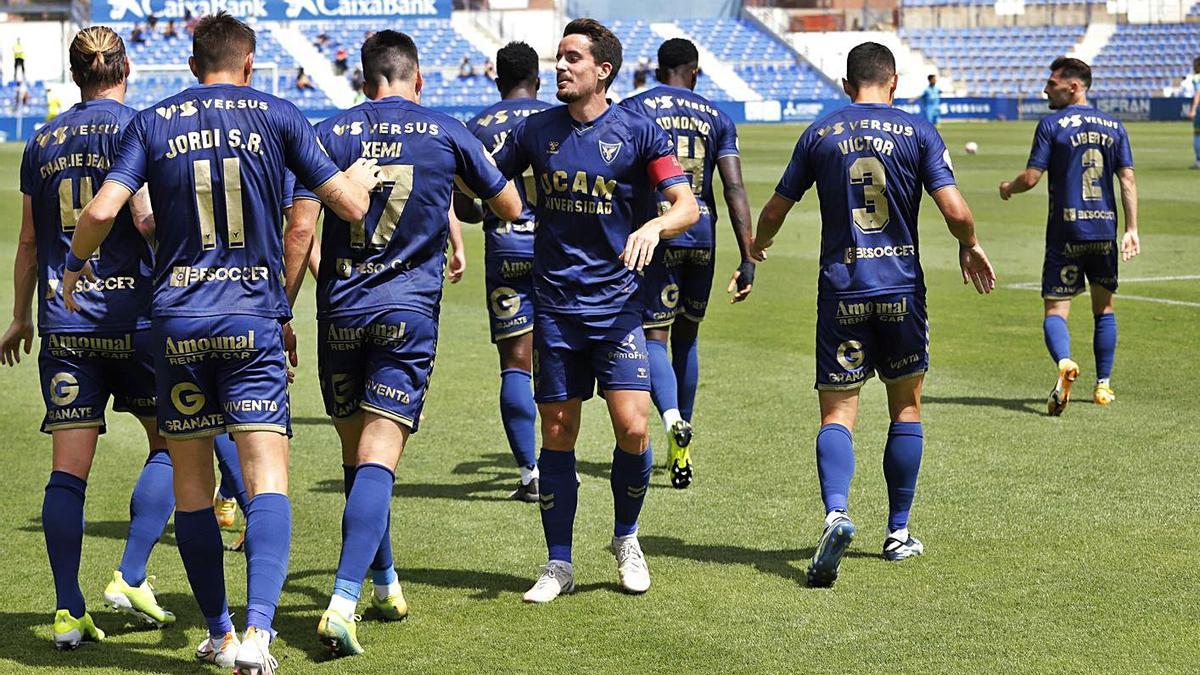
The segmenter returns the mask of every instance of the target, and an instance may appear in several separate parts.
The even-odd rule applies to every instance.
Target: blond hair
[[[82,88],[89,87],[110,87],[121,83],[125,78],[126,57],[124,44],[120,36],[109,27],[98,25],[85,28],[77,33],[69,48],[70,69],[75,83]]]

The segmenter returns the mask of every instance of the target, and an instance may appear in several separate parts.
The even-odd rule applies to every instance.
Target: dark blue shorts
[[[644,278],[641,285],[645,307],[643,314],[643,324],[645,328],[659,328],[669,326],[677,316],[683,316],[697,323],[704,319],[714,277],[714,248],[684,248],[667,246],[657,251],[653,261],[644,269]]]
[[[319,376],[326,413],[336,419],[345,419],[365,410],[393,420],[416,432],[434,364],[438,331],[437,320],[422,313],[406,310],[386,309],[375,312],[319,320],[318,356]]]
[[[923,294],[902,293],[855,299],[819,299],[816,336],[816,390],[847,390],[859,388],[877,372],[885,383],[924,374],[929,367],[927,314]]]
[[[46,411],[41,430],[47,433],[65,429],[99,427],[102,434],[106,430],[105,410],[111,395],[115,411],[129,412],[142,419],[154,420],[156,415],[156,393],[150,330],[121,333],[51,333],[42,336],[39,354],[39,368]]]
[[[282,326],[276,319],[237,314],[200,317],[157,317],[153,319],[154,359],[158,385],[158,414],[160,431],[168,438],[182,439],[206,437],[225,432],[250,431],[271,431],[283,434],[290,434],[290,420],[286,362],[282,342]]]
[[[532,258],[488,254],[485,258],[485,285],[487,296],[491,339],[493,343],[527,333],[533,330],[534,314],[532,270]]]
[[[586,316],[545,312],[537,312],[534,331],[533,372],[535,384],[535,399],[538,403],[590,398],[597,387],[601,390],[650,390],[649,361],[641,319],[641,307],[616,313]]]
[[[1115,293],[1118,287],[1118,246],[1115,240],[1047,242],[1043,269],[1042,294],[1045,299],[1069,299],[1081,293],[1085,288],[1085,282],[1100,286]]]

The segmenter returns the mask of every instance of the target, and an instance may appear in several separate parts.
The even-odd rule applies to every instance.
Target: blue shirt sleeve
[[[455,170],[456,178],[462,181],[467,188],[481,199],[487,200],[497,196],[505,187],[507,180],[498,168],[481,142],[463,126],[456,126],[451,133],[455,154]]]
[[[20,192],[26,195],[32,195],[35,189],[36,179],[35,181],[36,173],[32,163],[32,156],[36,139],[36,135],[27,142],[22,158],[20,169]]]
[[[809,169],[808,146],[809,135],[807,131],[798,139],[791,158],[775,190],[777,194],[792,201],[799,201],[803,195],[813,184],[814,178]]]
[[[1027,166],[1045,171],[1049,167],[1053,137],[1053,121],[1049,118],[1043,118],[1039,124],[1036,130]]]
[[[949,153],[939,133],[928,124],[921,127],[923,131],[923,140],[920,150],[921,154],[920,163],[920,179],[926,191],[932,193],[941,188],[956,184]]]
[[[1119,128],[1120,134],[1117,145],[1116,168],[1134,168],[1134,163],[1127,131],[1122,124]]]
[[[147,114],[138,114],[123,134],[119,150],[111,168],[105,178],[106,182],[113,181],[122,185],[135,194],[147,180],[147,153],[146,134]]]
[[[319,202],[320,200],[313,191],[299,182],[294,173],[286,170],[285,187],[286,200],[287,198],[292,205],[298,199],[306,199]],[[328,147],[322,144],[328,143],[328,138],[321,133],[321,127],[318,125],[314,130],[318,140],[322,147]]]
[[[716,140],[716,159],[729,156],[740,156],[740,149],[736,126],[732,120],[725,113],[720,113],[718,117],[718,134]]]
[[[527,124],[531,118],[527,118],[511,130],[505,140],[493,155],[497,167],[502,174],[511,179],[515,179],[521,175],[530,164],[528,154],[523,146],[525,141]]]
[[[285,166],[295,174],[297,183],[314,190],[333,178],[340,170],[330,159],[321,145],[313,128],[295,105],[287,103],[282,112],[283,118]]]

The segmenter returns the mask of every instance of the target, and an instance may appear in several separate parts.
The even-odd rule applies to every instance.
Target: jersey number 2
[[[1104,166],[1103,155],[1099,149],[1089,148],[1083,153],[1082,162],[1084,169],[1082,177],[1082,199],[1090,201],[1103,199],[1103,193],[1100,182],[1103,177]]]

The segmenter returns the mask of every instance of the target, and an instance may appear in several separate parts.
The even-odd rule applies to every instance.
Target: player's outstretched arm
[[[484,201],[498,218],[505,221],[513,221],[520,217],[523,209],[523,205],[519,194],[513,182],[509,180],[497,195]]]
[[[317,197],[340,218],[348,222],[355,222],[365,217],[370,205],[370,191],[375,189],[380,183],[381,179],[377,160],[361,158],[347,169],[336,174],[314,191]]]
[[[13,366],[19,363],[22,346],[25,354],[30,354],[33,341],[32,302],[36,287],[37,277],[37,262],[36,239],[32,213],[32,197],[24,194],[22,220],[14,266],[14,301],[12,322],[0,339],[0,359],[5,365]]]
[[[750,245],[749,252],[753,259],[760,262],[767,259],[766,249],[773,245],[773,240],[780,230],[787,215],[795,202],[775,192],[764,206],[759,216],[756,233]]]
[[[939,189],[931,194],[943,216],[951,233],[959,242],[959,260],[964,284],[973,283],[977,291],[982,294],[989,293],[994,289],[996,277],[987,255],[979,244],[976,237],[972,212],[957,187],[950,185]]]
[[[68,310],[78,312],[80,308],[73,296],[80,276],[95,277],[87,261],[110,232],[115,218],[123,207],[128,203],[133,194],[124,184],[110,180],[105,182],[99,191],[84,207],[78,219],[72,240],[62,281],[62,291],[64,303]]]
[[[483,207],[480,201],[456,189],[453,194],[453,206],[454,212],[459,221],[471,224],[477,224],[483,221]]]
[[[1033,167],[1027,167],[1012,180],[1000,182],[999,191],[1001,199],[1007,201],[1012,195],[1027,192],[1037,185],[1043,173],[1043,170]]]
[[[683,233],[697,221],[699,216],[699,209],[689,183],[677,183],[666,188],[661,192],[669,204],[668,209],[661,215],[647,222],[628,236],[625,248],[619,257],[628,269],[640,272],[652,259],[654,251],[661,239],[669,239]]]
[[[1135,175],[1132,167],[1123,167],[1118,169],[1117,173],[1120,183],[1123,210],[1125,218],[1125,232],[1122,238],[1122,257],[1126,262],[1140,253],[1140,245],[1137,216],[1138,196]]]
[[[449,239],[451,247],[451,254],[447,269],[447,275],[453,285],[462,279],[467,267],[467,259],[462,234],[461,225],[455,214],[455,209],[452,208],[449,213]]]
[[[285,290],[290,307],[294,306],[306,274],[314,245],[316,225],[321,209],[320,202],[305,198],[296,198],[287,215],[284,233],[284,266]]]
[[[740,159],[736,154],[718,158],[717,167],[722,181],[724,198],[728,208],[731,223],[741,254],[741,262],[731,278],[727,290],[732,296],[730,302],[736,303],[746,299],[752,290],[755,267],[755,261],[750,252],[753,236],[749,203],[743,180]]]

